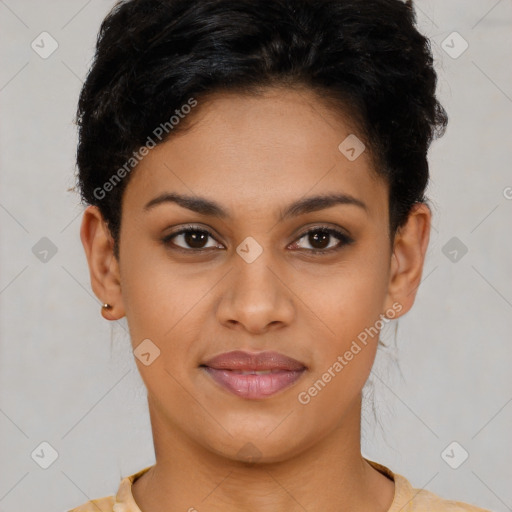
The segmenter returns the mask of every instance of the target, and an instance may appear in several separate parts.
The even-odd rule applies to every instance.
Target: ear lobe
[[[423,266],[430,236],[431,216],[431,211],[426,203],[417,203],[411,209],[407,221],[398,231],[395,235],[388,288],[388,295],[386,301],[386,307],[390,307],[394,303],[399,302],[402,306],[399,317],[409,311],[414,302],[417,290],[421,281]]]
[[[102,304],[107,303],[111,305],[111,309],[102,308],[102,313],[105,318],[111,320],[116,320],[124,316],[124,307],[122,299],[119,266],[113,251],[113,240],[107,225],[98,207],[94,206],[88,206],[83,215],[80,233],[81,240],[86,254],[89,270],[92,289]]]

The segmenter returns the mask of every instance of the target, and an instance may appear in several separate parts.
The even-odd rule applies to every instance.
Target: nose
[[[234,267],[223,282],[221,290],[221,299],[218,306],[217,315],[220,322],[228,327],[243,329],[253,334],[262,333],[288,325],[292,322],[295,314],[295,304],[296,298],[292,291],[290,271],[272,259],[270,250],[264,250],[258,258],[250,263],[236,254],[233,263]]]

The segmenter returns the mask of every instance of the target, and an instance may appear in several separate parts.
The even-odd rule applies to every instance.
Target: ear
[[[102,308],[102,315],[109,320],[116,320],[125,316],[124,305],[122,299],[119,265],[113,251],[114,243],[107,225],[98,207],[94,206],[88,206],[83,215],[80,233],[81,240],[85,251],[89,268],[92,289],[102,304],[106,303],[112,306],[109,310]]]
[[[407,222],[397,231],[393,245],[388,292],[386,299],[386,308],[392,308],[393,303],[399,303],[402,307],[396,317],[401,316],[411,309],[414,302],[417,290],[421,281],[424,261],[430,235],[431,219],[431,211],[426,203],[417,203],[412,208],[409,214]]]

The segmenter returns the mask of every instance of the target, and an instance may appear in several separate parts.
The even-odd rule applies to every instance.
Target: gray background
[[[76,193],[66,190],[74,185],[75,128],[73,122],[78,94],[92,55],[99,24],[114,2],[99,0],[0,1],[1,65],[0,70],[0,150],[1,180],[0,205],[0,331],[1,337],[0,406],[0,511],[11,512],[36,508],[41,512],[65,510],[92,498],[114,493],[121,478],[155,461],[143,387],[132,358],[124,319],[113,325],[101,318],[99,301],[92,294],[79,233],[82,208]],[[512,315],[511,240],[512,183],[510,145],[510,120],[512,112],[511,50],[512,6],[510,0],[425,0],[417,2],[420,29],[431,38],[439,76],[439,94],[450,116],[449,130],[431,149],[432,182],[429,189],[435,220],[422,283],[414,309],[399,321],[395,347],[394,324],[382,337],[391,347],[379,354],[368,391],[372,388],[378,423],[368,409],[363,418],[363,454],[406,476],[414,486],[498,511],[512,510],[511,459],[512,383],[510,370]],[[48,31],[60,46],[44,59],[31,48],[32,40],[42,46],[40,32]],[[51,462],[50,450],[37,448],[45,440],[58,452],[58,459],[45,471],[37,463]],[[457,470],[446,464],[460,462],[463,449],[443,450],[456,440],[470,456]],[[442,48],[459,54],[463,47],[456,30],[470,46],[455,59]],[[46,236],[58,250],[45,255]],[[47,38],[41,51],[52,48]]]

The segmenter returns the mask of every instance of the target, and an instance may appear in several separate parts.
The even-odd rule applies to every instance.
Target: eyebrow
[[[280,221],[304,214],[322,210],[339,204],[346,205],[353,205],[368,211],[366,204],[360,200],[350,195],[337,193],[339,194],[316,195],[300,199],[288,205],[285,209],[280,212]],[[202,215],[216,217],[222,219],[226,219],[230,217],[229,213],[219,204],[209,199],[197,196],[190,196],[174,193],[163,193],[148,202],[144,207],[144,211],[148,211],[159,205],[167,203],[173,203]]]

